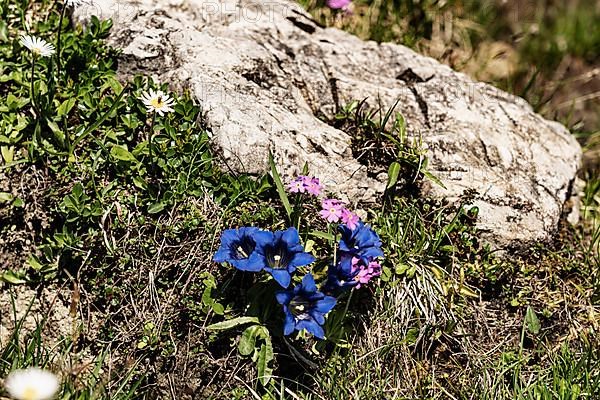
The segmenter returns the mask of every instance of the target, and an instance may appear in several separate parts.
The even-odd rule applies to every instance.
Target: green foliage
[[[428,159],[420,137],[409,137],[404,117],[399,113],[395,111],[397,102],[384,113],[382,109],[369,109],[365,100],[361,101],[353,101],[343,107],[331,122],[336,127],[347,132],[351,133],[353,153],[356,159],[368,167],[372,174],[387,167],[388,177],[387,187],[388,192],[394,190],[396,186],[409,186],[419,179],[424,177],[443,187],[443,183],[428,170]]]

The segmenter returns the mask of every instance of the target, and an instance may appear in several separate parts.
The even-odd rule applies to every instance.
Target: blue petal
[[[227,229],[229,230],[224,230],[221,235],[221,240],[222,246],[230,246],[232,242],[239,240],[238,230],[234,229]]]
[[[329,312],[330,311],[335,307],[336,303],[336,298],[335,298],[331,296],[325,296],[325,298],[321,300],[318,301],[314,306],[314,310],[324,314]]]
[[[274,235],[272,232],[266,231],[257,230],[252,236],[256,244],[256,246],[255,251],[264,252],[264,247],[269,244],[272,244],[274,241]]]
[[[339,242],[338,246],[339,250],[346,252],[351,252],[354,250],[350,244],[349,245],[350,240],[345,240],[347,239],[342,238]]]
[[[317,291],[318,292],[316,292],[309,294],[305,294],[304,298],[305,297],[309,302],[315,302],[323,299],[326,296],[322,293]]]
[[[306,293],[313,293],[317,291],[317,289],[313,276],[309,273],[303,277],[302,282],[302,290]]]
[[[296,326],[294,317],[293,316],[287,307],[284,306],[285,317],[284,324],[284,335],[290,335],[294,330]]]
[[[222,246],[222,247],[218,249],[213,258],[213,261],[218,263],[222,263],[223,262],[228,261],[232,258],[230,252],[229,248],[225,247]]]
[[[314,319],[316,323],[320,325],[324,324],[325,320],[324,315],[315,310],[310,310],[309,313],[310,316]]]
[[[291,227],[286,230],[282,232],[282,239],[290,246],[294,246],[300,243],[298,232],[295,227]]]
[[[294,295],[293,291],[280,291],[276,292],[275,296],[279,304],[289,304],[292,299]]]
[[[312,263],[316,260],[316,258],[310,254],[305,252],[299,252],[301,253],[296,253],[292,259],[289,263],[289,266],[297,267],[304,266],[308,265]]]
[[[376,247],[369,247],[364,249],[359,252],[360,257],[367,265],[370,260],[371,260],[378,257],[383,257],[384,255],[383,251],[380,248]]]
[[[230,260],[231,264],[236,268],[242,271],[256,272],[260,271],[264,268],[265,264],[264,262],[264,258],[255,252],[253,252],[248,259],[236,260]]]
[[[350,275],[352,270],[352,260],[354,257],[353,255],[346,253],[340,253],[339,256],[339,261],[336,267],[330,266],[330,270],[333,272],[334,271],[339,271],[343,273],[345,275]]]
[[[311,320],[302,320],[295,326],[299,330],[304,329],[315,336],[316,337],[320,339],[324,339],[324,332],[321,326],[319,325],[315,322]]]
[[[291,280],[291,276],[289,272],[285,269],[272,269],[270,272],[273,277],[282,287],[287,288],[290,284]]]

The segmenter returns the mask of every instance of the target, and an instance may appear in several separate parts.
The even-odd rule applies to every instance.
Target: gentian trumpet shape
[[[356,257],[362,260],[364,264],[368,265],[369,262],[378,257],[383,257],[383,252],[381,248],[382,243],[377,233],[361,221],[357,222],[355,229],[351,229],[347,226],[342,224],[338,228],[342,235],[339,245],[339,249],[342,254]]]
[[[327,280],[323,287],[323,292],[336,294],[338,292],[350,289],[358,285],[359,283],[355,278],[358,272],[353,267],[352,261],[356,258],[351,255],[342,253],[338,253],[338,259],[337,264],[331,264],[328,269]]]
[[[291,281],[291,274],[299,267],[310,264],[316,260],[312,255],[304,251],[296,228],[292,227],[284,231],[266,232],[265,238],[269,240],[261,241],[261,245],[257,248],[257,252],[261,258],[265,271],[269,272],[273,277],[282,287],[287,288]]]
[[[359,258],[347,254],[341,253],[338,263],[329,267],[327,280],[323,287],[323,291],[327,293],[336,293],[353,288],[359,288],[369,282],[374,278],[381,275],[381,264],[376,260],[372,259],[366,264]]]
[[[262,231],[254,227],[242,227],[238,229],[229,229],[222,232],[221,239],[221,244],[218,250],[215,254],[213,260],[218,263],[227,262],[239,270],[246,271],[257,272],[263,269],[265,265],[263,257],[256,251],[258,247],[263,246],[271,240],[271,232]]]
[[[301,331],[303,329],[320,339],[324,339],[325,335],[322,326],[325,321],[325,315],[336,305],[336,299],[323,293],[318,291],[313,277],[310,273],[302,278],[302,283],[291,290],[276,292],[276,300],[283,305],[283,310],[285,314],[284,335],[289,335],[295,330]]]

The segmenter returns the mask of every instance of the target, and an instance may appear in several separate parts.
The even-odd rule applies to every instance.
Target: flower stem
[[[32,105],[32,106],[36,115],[36,118],[39,118],[40,114],[36,103],[35,96],[34,86],[35,72],[35,56],[32,56],[31,69],[30,93],[30,94]]]
[[[59,20],[58,30],[57,37],[57,43],[56,47],[57,49],[56,53],[57,57],[57,75],[58,79],[60,79],[61,67],[61,41],[62,25],[66,9],[66,5],[64,4],[63,4]]]
[[[149,144],[149,155],[151,166],[153,166],[153,154],[152,147],[154,128],[156,116],[156,112],[153,112],[150,128],[149,136],[148,140]]]

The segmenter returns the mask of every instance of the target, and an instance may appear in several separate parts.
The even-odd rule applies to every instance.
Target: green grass
[[[60,73],[54,58],[36,60],[33,83],[36,104],[31,103],[31,57],[18,43],[26,10],[34,12],[30,31],[54,43],[60,15],[57,3],[9,0],[0,6],[0,252],[0,290],[18,298],[23,288],[69,294],[60,300],[77,316],[72,334],[55,337],[46,333],[57,330],[42,313],[29,311],[39,324],[32,326],[25,317],[3,316],[16,326],[0,351],[0,378],[13,369],[36,365],[56,371],[64,380],[59,399],[196,398],[219,399],[582,399],[600,396],[600,360],[596,341],[600,272],[598,257],[600,185],[596,172],[587,176],[580,226],[562,226],[557,243],[532,248],[528,257],[501,261],[479,238],[474,225],[478,212],[466,197],[461,207],[421,198],[413,182],[428,179],[442,185],[427,170],[427,154],[419,142],[405,137],[402,118],[380,110],[365,110],[360,100],[347,105],[330,124],[353,135],[355,156],[367,166],[391,172],[387,191],[376,204],[359,204],[383,240],[386,257],[381,282],[342,299],[345,305],[329,315],[330,341],[318,343],[285,339],[270,322],[267,332],[241,325],[219,333],[205,327],[243,315],[277,315],[276,310],[248,307],[249,299],[268,296],[269,284],[253,287],[249,277],[211,262],[222,229],[247,225],[280,230],[289,222],[297,224],[300,207],[312,228],[327,229],[316,215],[319,201],[284,204],[285,193],[274,176],[253,177],[222,170],[199,106],[187,93],[177,94],[175,111],[153,121],[138,98],[145,89],[168,87],[141,75],[121,82],[115,73],[119,52],[103,43],[112,24],[95,20],[87,30],[63,25]],[[506,21],[498,20],[501,10],[478,2],[358,2],[355,17],[343,27],[375,40],[394,40],[418,47],[433,37],[440,14],[451,13],[455,22],[470,19],[482,25],[495,21],[487,33],[468,23],[460,39],[475,44],[512,33]],[[595,51],[594,13],[579,20],[580,9],[548,16],[538,39],[529,38],[520,44],[533,56],[556,58],[568,53],[592,62]],[[271,340],[273,377],[266,385],[256,367],[261,353],[237,351],[243,336],[262,351]],[[568,36],[563,54],[552,53],[553,44],[543,37]],[[326,238],[313,237],[311,246],[322,256],[327,248]],[[32,305],[53,308],[40,296]],[[325,20],[329,12],[314,8]],[[364,153],[373,146],[382,152]],[[582,38],[582,30],[594,33]]]

